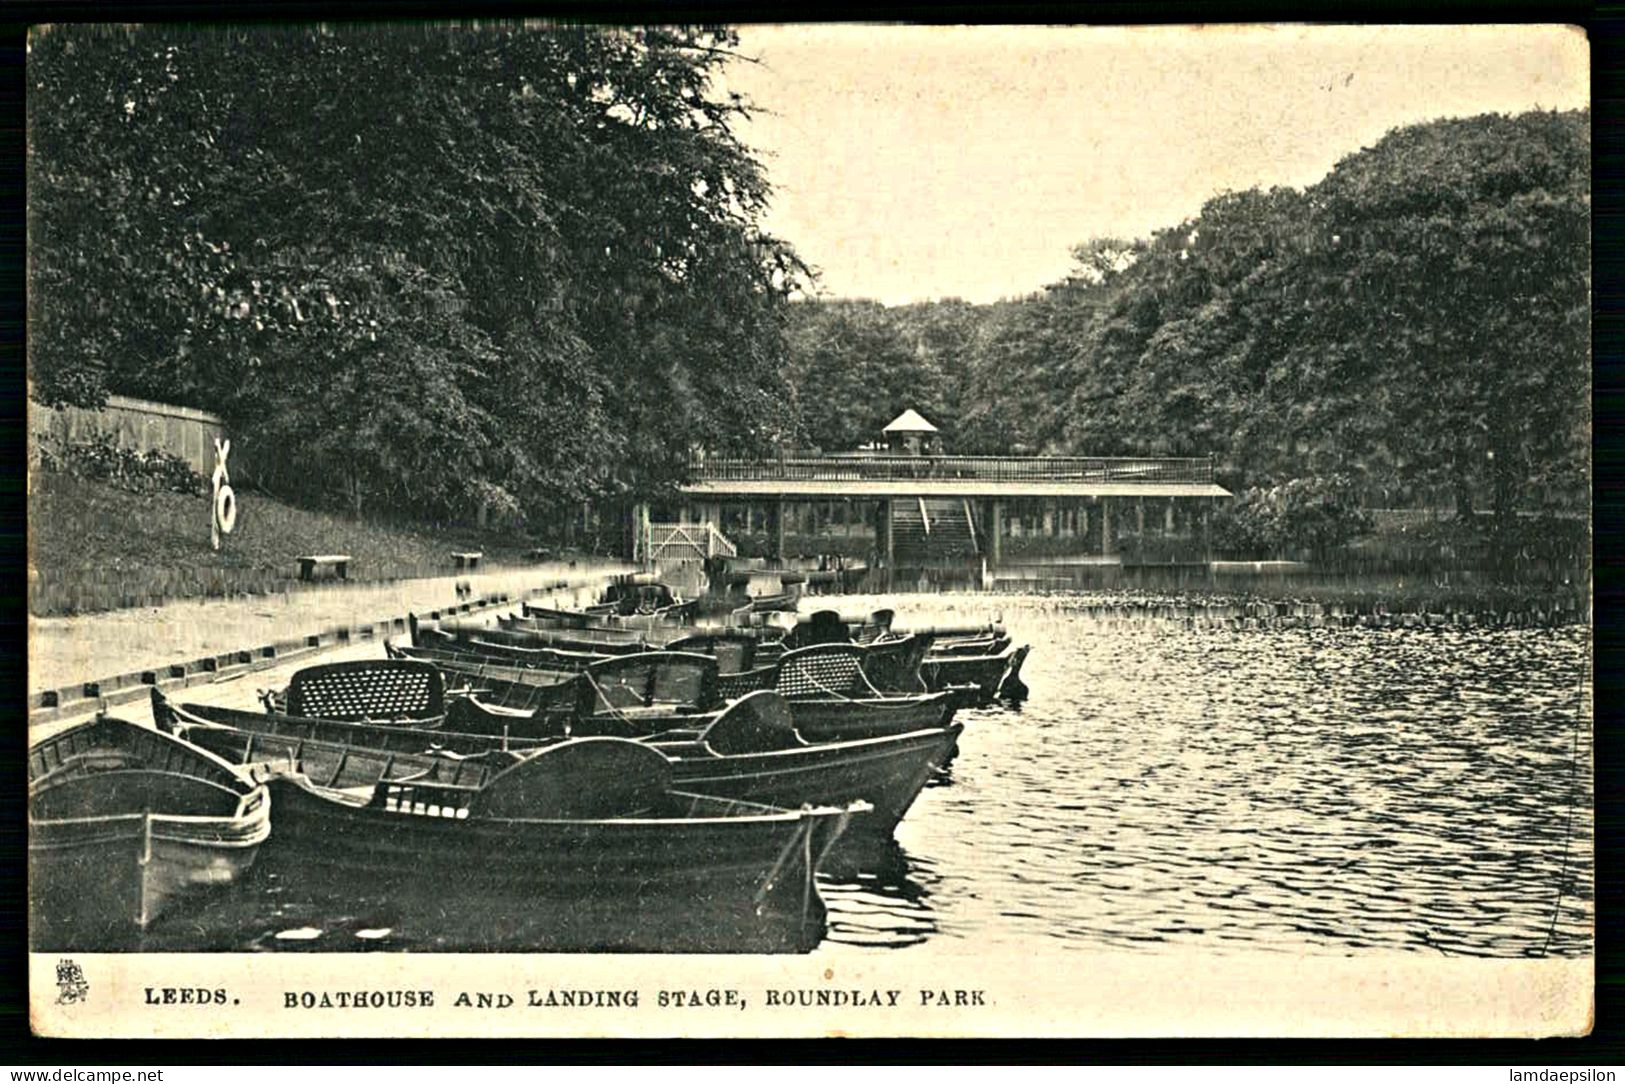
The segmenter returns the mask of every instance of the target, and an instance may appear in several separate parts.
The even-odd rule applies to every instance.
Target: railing
[[[988,457],[976,456],[833,456],[801,454],[769,459],[698,459],[689,464],[694,482],[778,481],[896,481],[929,479],[995,481],[1212,483],[1212,458]]]
[[[738,552],[735,544],[708,522],[697,524],[649,524],[646,553],[637,556],[650,561],[669,560],[701,560],[714,556],[736,557]]]

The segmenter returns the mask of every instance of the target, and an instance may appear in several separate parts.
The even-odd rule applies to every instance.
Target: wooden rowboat
[[[773,692],[757,692],[717,714],[668,720],[684,725],[643,739],[673,760],[674,785],[685,790],[751,800],[777,806],[840,805],[857,799],[869,802],[875,810],[855,825],[856,830],[890,834],[935,770],[949,761],[962,728],[957,725],[854,741],[811,744],[798,732],[787,704]],[[493,772],[551,741],[331,723],[280,720],[264,714],[196,705],[176,705],[155,689],[152,694],[154,717],[161,727],[182,735],[233,764],[257,766],[264,773],[300,772],[324,786],[342,788],[369,785],[382,777],[435,768],[435,777],[477,786]]]
[[[927,656],[921,664],[920,673],[929,688],[946,689],[950,687],[972,687],[975,691],[972,703],[980,705],[992,704],[996,699],[1020,699],[1026,695],[1026,687],[1019,680],[1019,670],[1030,649],[1028,645],[1009,647],[997,655],[949,655]]]
[[[103,948],[153,924],[181,898],[198,890],[230,883],[247,871],[270,832],[270,799],[264,787],[248,781],[221,758],[171,736],[118,719],[102,717],[43,740],[29,750],[29,887],[34,948]]]
[[[484,650],[480,644],[466,641],[452,643],[445,646],[419,646],[386,639],[385,648],[388,657],[415,659],[430,662],[445,671],[447,662],[464,666],[502,666],[555,674],[567,674],[579,671],[610,656],[604,654],[546,649],[519,653]]]
[[[458,893],[487,886],[518,886],[547,899],[569,901],[596,918],[591,924],[613,943],[617,931],[675,909],[705,906],[724,932],[730,924],[791,916],[799,927],[823,928],[824,910],[814,881],[817,864],[853,818],[869,812],[863,802],[792,810],[673,789],[673,764],[652,747],[613,738],[573,739],[536,752],[476,782],[443,777],[438,765],[410,771],[401,763],[369,784],[329,787],[301,774],[278,774],[271,783],[278,806],[278,850],[297,850],[301,862],[335,864],[351,879],[376,873],[387,879],[406,869],[432,869],[445,886],[448,908],[456,908]],[[791,947],[810,948],[817,938],[803,938]]]
[[[779,662],[774,689],[789,701],[799,730],[813,740],[831,740],[905,731],[921,727],[946,726],[953,720],[956,698],[945,691],[925,694],[888,694],[876,688],[865,673],[865,656],[873,647],[833,643],[789,650]]]
[[[532,658],[545,651],[584,652],[598,654],[623,654],[647,650],[648,646],[642,634],[634,630],[605,634],[598,630],[561,630],[517,629],[459,624],[439,627],[418,625],[414,615],[409,615],[413,645],[455,650],[472,651],[521,659]]]

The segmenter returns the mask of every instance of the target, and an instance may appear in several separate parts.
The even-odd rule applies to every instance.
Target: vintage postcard
[[[28,40],[30,1016],[37,1034],[64,1037],[1560,1036],[1590,1031],[1594,971],[1591,619],[1589,42],[1570,26],[927,27],[834,25],[647,28],[455,23],[37,26]]]

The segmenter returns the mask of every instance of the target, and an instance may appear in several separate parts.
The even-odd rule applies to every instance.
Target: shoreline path
[[[64,617],[29,617],[28,686],[31,693],[329,631],[335,627],[368,624],[456,605],[456,586],[466,582],[476,598],[505,592],[516,600],[532,589],[565,583],[579,595],[577,602],[591,602],[607,577],[633,568],[616,560],[584,558],[455,575],[380,583],[341,584],[290,591],[280,595],[224,599],[178,600],[163,605]],[[382,638],[345,646],[185,690],[187,701],[254,705],[255,689],[283,685],[295,670],[313,663],[382,656]],[[29,727],[32,741],[95,714],[96,702],[89,701],[85,712]],[[113,707],[109,714],[144,722],[149,711],[145,703],[134,702]]]

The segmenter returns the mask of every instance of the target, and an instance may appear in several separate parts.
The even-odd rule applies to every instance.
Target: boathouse
[[[883,569],[964,567],[992,571],[1013,560],[1070,563],[1197,563],[1209,560],[1208,521],[1214,504],[1232,495],[1215,482],[1210,458],[1115,458],[1067,456],[963,456],[943,454],[940,430],[914,410],[906,410],[883,430],[877,446],[847,453],[785,453],[762,460],[695,456],[680,506],[640,511],[637,556],[657,557],[675,541],[706,556],[717,552],[780,559],[835,554],[866,560]]]

